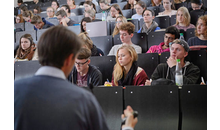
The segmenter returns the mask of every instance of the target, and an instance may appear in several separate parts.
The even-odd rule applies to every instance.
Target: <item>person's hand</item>
[[[125,124],[125,125],[122,126],[122,128],[126,127],[130,127],[134,128],[138,121],[137,117],[135,118],[134,119],[133,112],[133,108],[132,110],[131,106],[126,106],[128,107],[124,110],[124,114],[121,115],[121,117],[122,119],[126,117],[127,117]]]
[[[68,26],[65,18],[62,18],[60,22],[63,26]]]
[[[147,79],[145,83],[145,85],[150,86],[152,81]]]
[[[173,58],[171,56],[167,59],[167,63],[170,68],[171,68],[176,65],[176,58],[177,57]]]
[[[120,14],[115,14],[116,19],[119,15],[120,17]]]
[[[112,83],[106,81],[104,84],[104,86],[112,86]]]

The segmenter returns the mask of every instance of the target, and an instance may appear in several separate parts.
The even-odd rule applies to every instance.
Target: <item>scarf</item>
[[[122,77],[118,82],[118,86],[132,85],[135,73],[136,73],[138,66],[137,67],[137,62],[136,61],[134,62],[133,63],[128,73],[124,79],[124,72]]]
[[[154,20],[149,28],[148,29],[145,23],[142,25],[141,33],[142,31],[142,33],[146,33],[147,35],[151,32],[155,30],[158,26],[158,25]]]
[[[20,59],[24,59],[28,58],[26,59],[31,60],[36,49],[35,44],[29,47],[29,48],[25,50],[21,49],[21,52],[19,56],[18,54],[18,58]]]

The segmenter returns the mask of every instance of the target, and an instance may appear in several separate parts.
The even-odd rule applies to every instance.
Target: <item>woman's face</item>
[[[207,26],[203,20],[201,19],[199,19],[197,23],[197,33],[200,35],[205,35],[205,33],[207,30]]]
[[[128,2],[130,5],[134,3],[135,0],[128,0]]]
[[[123,22],[121,18],[117,18],[116,25],[118,29],[119,27]]]
[[[116,14],[119,14],[119,10],[118,12],[114,7],[111,7],[110,11],[111,15],[113,18],[116,17]]]
[[[29,48],[31,44],[29,39],[25,38],[21,38],[21,44],[20,44],[22,49],[25,50]]]
[[[72,6],[73,6],[73,0],[67,0],[67,5]]]
[[[121,48],[118,52],[118,61],[121,66],[126,66],[130,64],[131,64],[132,60],[132,58],[128,50],[124,48],[122,50]]]
[[[182,11],[178,11],[177,14],[177,21],[180,23],[184,23],[185,19],[185,17]]]
[[[144,21],[146,23],[152,23],[154,18],[154,15],[153,17],[151,11],[147,10],[146,10],[143,15]]]
[[[144,9],[138,4],[136,4],[135,7],[136,12],[138,15],[142,15]]]
[[[38,14],[38,10],[37,9],[33,9],[34,13],[34,14]]]
[[[153,0],[153,1],[156,5],[160,3],[160,0]]]
[[[86,31],[86,22],[84,21],[82,22],[83,30]]]
[[[52,8],[48,8],[47,11],[47,16],[50,18],[54,17],[54,13]]]
[[[84,4],[85,11],[91,10],[93,8],[92,4],[91,6],[87,4]]]
[[[171,4],[170,0],[163,0],[163,6],[165,10],[167,10],[171,9],[172,2]]]
[[[57,10],[58,6],[56,2],[52,2],[51,7],[55,10]]]
[[[20,23],[20,17],[17,16],[16,19],[16,23]]]

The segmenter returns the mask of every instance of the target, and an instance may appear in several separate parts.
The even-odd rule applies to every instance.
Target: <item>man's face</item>
[[[37,29],[41,29],[43,26],[43,22],[39,22],[41,23],[37,23],[34,25]]]
[[[90,64],[90,59],[76,59],[75,62],[75,66],[77,70],[77,72],[84,72],[88,67],[89,62]]]
[[[105,3],[101,3],[99,4],[101,9],[104,10],[106,10],[107,9]]]
[[[201,5],[193,3],[191,3],[191,6],[193,10],[197,10],[201,9],[202,5],[201,3]]]
[[[184,48],[182,48],[184,47],[179,44],[173,43],[171,47],[170,54],[171,57],[175,59],[180,59],[180,60],[184,58],[188,55],[188,51],[187,53]]]
[[[174,34],[166,33],[165,33],[164,37],[164,41],[165,45],[168,45],[169,47],[169,43],[173,41],[175,39],[175,35]]]
[[[60,14],[59,16],[58,14],[57,19],[58,20],[61,25],[62,23],[61,22],[64,17],[63,18]]]
[[[120,39],[122,43],[129,43],[130,42],[133,35],[134,34],[130,34],[126,31],[122,30],[119,31],[120,37]]]

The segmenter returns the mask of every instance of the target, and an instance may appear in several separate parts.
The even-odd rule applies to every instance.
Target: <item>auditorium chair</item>
[[[132,14],[132,9],[128,9],[126,10],[122,10],[122,12],[123,16],[127,18],[131,18]]]
[[[201,10],[194,10],[190,11],[191,20],[190,23],[195,25],[196,26],[197,21],[200,16],[205,15],[206,12],[204,10],[200,9]]]
[[[170,26],[170,17],[168,16],[157,16],[159,17],[155,17],[154,20],[159,26],[161,29],[165,29]]]
[[[158,45],[162,42],[164,42],[164,39],[165,31],[159,31],[155,32],[150,32],[147,37],[148,50],[151,46],[155,45]]]
[[[81,30],[80,26],[68,26],[67,28],[73,32],[77,35],[80,34]]]
[[[70,16],[69,18],[73,20],[78,24],[79,24],[84,17],[84,15],[79,15],[75,16]]]
[[[47,29],[41,29],[37,31],[37,40],[38,42],[41,36]]]
[[[59,25],[59,21],[56,19],[48,19],[47,21],[55,25],[55,26],[58,25]]]
[[[24,23],[17,23],[13,25],[16,27],[14,28],[20,28],[24,31],[25,30]]]
[[[84,10],[86,9],[82,8],[76,8],[78,9],[73,9],[72,8],[71,13],[73,13],[77,16],[78,15],[84,15]]]
[[[30,31],[34,30],[34,25],[29,22],[25,22],[25,31]]]
[[[34,41],[38,40],[36,38],[36,30],[30,30],[32,31],[28,31],[18,32],[16,34],[16,43],[19,42],[21,36],[23,36],[25,34],[30,34],[32,36],[33,40]]]
[[[176,15],[172,15],[170,18],[170,24],[171,22],[170,26],[174,25],[175,23],[176,25]]]

